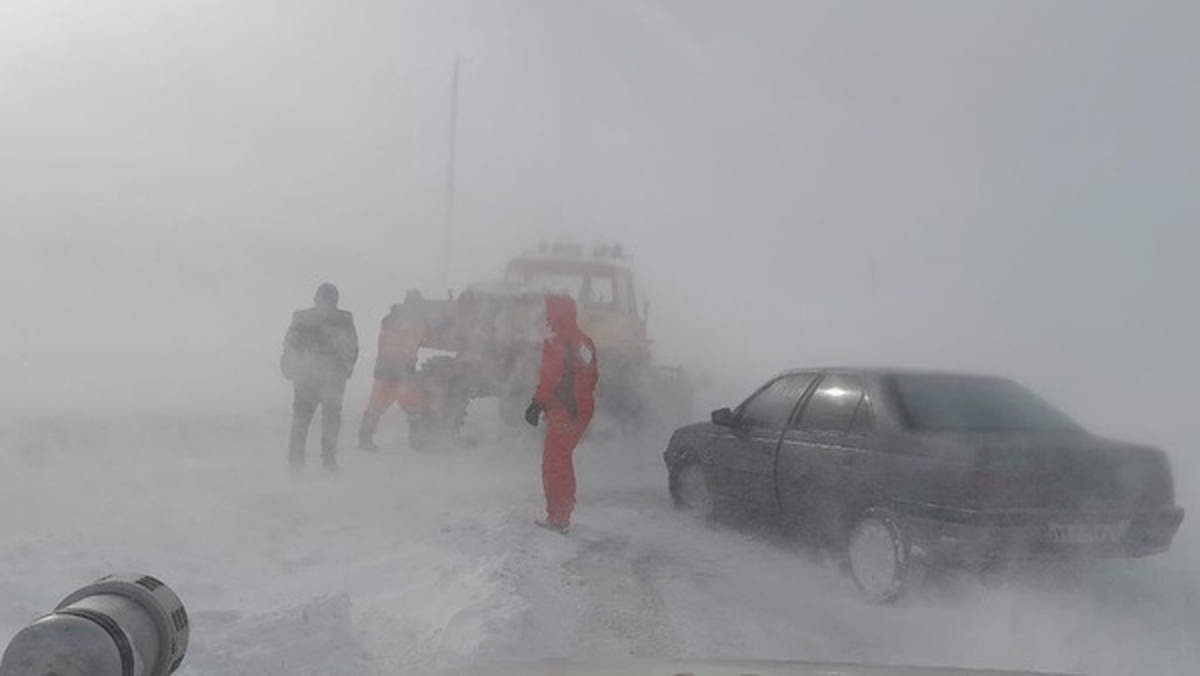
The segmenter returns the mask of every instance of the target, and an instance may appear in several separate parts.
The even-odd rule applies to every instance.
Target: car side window
[[[849,431],[864,398],[863,390],[856,378],[833,373],[824,379],[805,407],[796,427],[804,431],[821,431],[844,432]]]
[[[752,427],[763,427],[771,429],[782,429],[786,424],[795,406],[813,381],[815,374],[804,373],[785,375],[775,380],[747,401],[743,406],[740,413],[741,422]]]
[[[864,393],[860,400],[849,426],[848,433],[858,435],[868,435],[874,428],[874,419],[869,396]]]

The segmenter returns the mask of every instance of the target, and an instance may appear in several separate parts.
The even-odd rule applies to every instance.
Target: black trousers
[[[342,407],[346,384],[345,379],[297,379],[294,384],[293,419],[290,438],[290,458],[293,463],[302,463],[305,455],[308,432],[318,406],[322,408],[321,435],[321,455],[327,460],[332,460],[336,454],[342,419]]]

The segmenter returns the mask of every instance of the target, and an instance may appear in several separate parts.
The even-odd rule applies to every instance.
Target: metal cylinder
[[[59,604],[54,612],[32,623],[13,638],[0,661],[0,676],[167,676],[178,669],[186,652],[189,635],[188,617],[180,599],[169,587],[153,577],[141,575],[110,575],[71,594]]]

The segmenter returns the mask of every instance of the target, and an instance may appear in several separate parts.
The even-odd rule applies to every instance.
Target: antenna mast
[[[442,285],[448,295],[450,291],[449,278],[453,236],[455,193],[457,126],[461,57],[455,56],[451,86],[447,171],[443,220],[443,254],[441,274]]]

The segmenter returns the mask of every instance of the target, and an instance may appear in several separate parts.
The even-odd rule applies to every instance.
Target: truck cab
[[[618,247],[598,246],[588,255],[579,247],[571,245],[541,246],[536,253],[523,254],[510,261],[505,272],[505,282],[541,293],[561,293],[571,296],[577,303],[580,328],[594,340],[603,357],[606,353],[625,359],[648,356],[649,346],[644,315],[638,312],[631,262]]]

